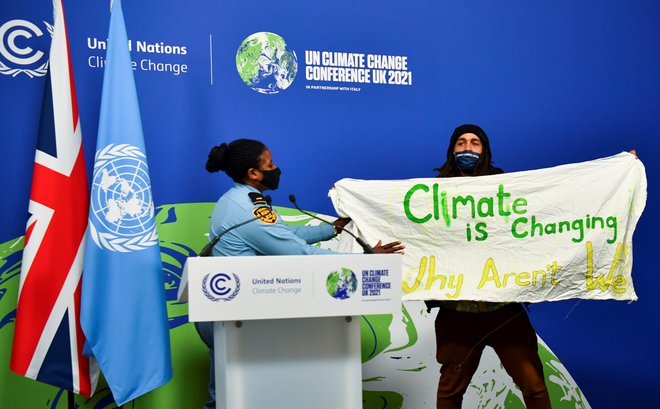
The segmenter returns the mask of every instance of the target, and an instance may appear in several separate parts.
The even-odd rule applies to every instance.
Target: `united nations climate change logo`
[[[9,75],[15,77],[20,74],[24,74],[31,78],[40,77],[46,75],[49,63],[48,57],[45,52],[38,49],[39,48],[46,50],[48,46],[47,42],[49,39],[39,27],[30,21],[19,19],[15,19],[6,22],[0,26],[0,74]],[[53,26],[47,22],[43,22],[46,28],[52,38],[53,32]]]
[[[158,238],[155,226],[154,209],[151,193],[149,175],[144,153],[137,147],[126,144],[115,145],[111,144],[96,153],[90,208],[90,235],[97,246],[108,250],[124,252],[140,250],[157,244]]]
[[[266,32],[259,32],[251,35],[243,41],[237,51],[236,58],[236,64],[238,72],[243,81],[253,90],[265,94],[276,94],[290,86],[294,80],[298,69],[297,57],[295,51],[286,51],[286,41],[277,34]]]
[[[328,292],[333,298],[342,300],[350,297],[357,289],[357,277],[349,268],[342,268],[341,271],[334,271],[329,274],[326,281],[326,287]]]
[[[213,301],[230,301],[238,295],[241,286],[239,277],[235,274],[218,273],[213,275],[209,274],[205,275],[202,281],[202,291],[207,298]]]

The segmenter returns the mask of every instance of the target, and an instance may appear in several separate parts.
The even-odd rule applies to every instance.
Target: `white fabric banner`
[[[434,178],[381,181],[341,179],[329,193],[337,213],[353,219],[348,228],[368,242],[401,240],[406,247],[403,259],[403,300],[462,300],[530,302],[562,300],[571,298],[637,300],[631,276],[633,232],[646,204],[646,178],[643,163],[628,153],[624,152],[608,158],[538,170],[478,177]],[[339,251],[356,252],[362,251],[347,234],[342,234]]]

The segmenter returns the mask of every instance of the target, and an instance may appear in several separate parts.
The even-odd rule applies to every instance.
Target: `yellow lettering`
[[[460,294],[464,280],[463,274],[451,275],[446,276],[441,274],[435,275],[436,265],[436,259],[434,255],[429,257],[423,256],[420,261],[418,271],[413,285],[411,286],[406,282],[402,280],[402,288],[405,293],[410,293],[419,289],[420,285],[426,274],[427,268],[428,266],[428,275],[426,283],[424,287],[425,291],[431,291],[434,286],[439,290],[445,290],[443,289],[454,290],[445,294],[448,298],[458,298]]]
[[[507,273],[509,274],[505,274],[503,280],[502,284],[505,288],[507,285],[507,283],[510,277],[516,277],[516,273]]]
[[[522,286],[529,286],[530,284],[529,280],[530,276],[531,275],[527,272],[522,272],[517,275],[517,276],[515,281],[517,285]]]
[[[618,275],[614,277],[612,284],[612,289],[615,293],[620,294],[627,292],[627,281],[622,275]],[[623,245],[623,258],[624,260],[628,258],[628,253],[629,247],[621,243],[620,245]]]
[[[625,293],[626,289],[626,287],[625,289],[627,283],[625,278],[621,275],[618,275],[613,278],[611,286],[612,287],[612,291],[618,294],[620,294]]]
[[[491,258],[489,258],[486,263],[483,270],[482,275],[481,281],[477,287],[479,289],[483,288],[486,282],[490,280],[494,281],[496,288],[500,288],[502,286],[499,277],[498,273],[495,266],[494,260]]]
[[[557,272],[563,268],[563,266],[559,266],[555,260],[552,265],[546,265],[547,269],[551,272],[551,284],[554,285],[558,285],[559,281],[556,280],[556,276]]]
[[[437,280],[441,280],[440,288],[444,288],[446,283],[446,277],[442,275],[435,275],[435,256],[430,256],[429,272],[427,282],[425,287],[426,291],[430,290],[433,283]]]
[[[591,242],[587,241],[586,243],[587,251],[587,264],[586,283],[587,291],[594,291],[597,286],[600,290],[605,291],[609,288],[612,282],[612,276],[618,265],[621,255],[622,250],[624,250],[624,245],[620,242],[617,246],[612,264],[606,278],[605,275],[599,275],[594,279],[593,272],[594,274],[593,259],[593,247]],[[627,247],[624,252],[627,254]],[[620,284],[618,280],[616,284]]]
[[[537,278],[540,274],[542,277],[542,281],[541,286],[545,286],[546,280],[546,271],[542,270],[534,270],[533,273],[532,285],[534,285],[534,287],[537,283]]]
[[[402,279],[402,288],[405,293],[410,293],[416,290],[419,286],[424,275],[426,268],[427,261],[427,257],[423,256],[421,260],[417,276],[416,277],[414,285],[411,287]]]
[[[450,276],[449,282],[449,286],[448,288],[456,290],[452,296],[450,293],[446,293],[447,297],[450,298],[457,298],[459,295],[462,288],[463,280],[463,274],[458,274],[458,276],[453,276],[455,275]],[[454,283],[454,278],[456,278],[456,283]]]

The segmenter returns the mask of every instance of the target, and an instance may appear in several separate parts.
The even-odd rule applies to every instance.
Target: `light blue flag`
[[[170,347],[161,260],[142,128],[121,1],[115,0],[112,8],[102,94],[98,136],[93,177],[82,289],[81,324],[87,339],[86,350],[95,356],[118,405],[123,404],[168,382],[172,375]]]

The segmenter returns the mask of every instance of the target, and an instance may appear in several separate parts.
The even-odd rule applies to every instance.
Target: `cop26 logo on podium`
[[[154,217],[154,206],[151,194],[149,175],[144,153],[138,147],[127,144],[110,144],[97,152],[95,162],[90,217],[90,235],[96,245],[102,248],[114,251],[125,252],[140,250],[155,245],[158,240]]]
[[[356,292],[358,285],[358,279],[354,272],[347,268],[342,268],[338,271],[333,271],[328,274],[326,281],[326,288],[329,295],[338,300],[344,300],[349,298]]]

